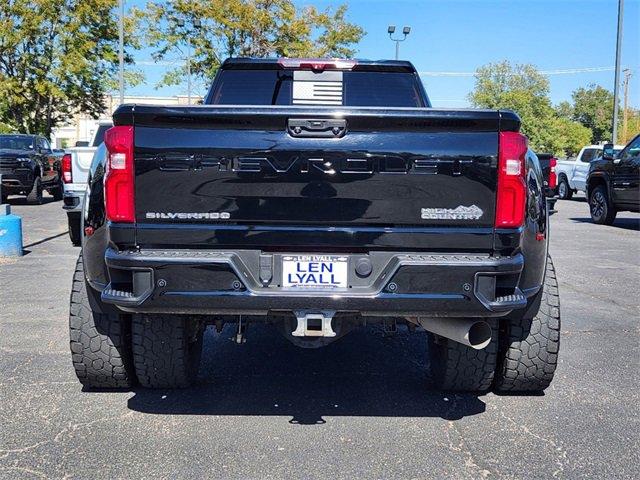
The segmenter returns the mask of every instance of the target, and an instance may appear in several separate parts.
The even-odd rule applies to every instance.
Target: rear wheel
[[[160,314],[140,314],[134,316],[132,334],[134,363],[137,376],[140,383],[143,387],[158,388],[185,388],[191,385],[196,379],[202,352],[204,325],[199,321],[188,316]]]
[[[559,180],[558,187],[558,195],[560,199],[567,200],[571,199],[573,195],[573,191],[570,187],[567,178],[562,175]]]
[[[76,213],[68,213],[68,228],[69,236],[71,241],[74,246],[81,246],[81,232],[80,215]]]
[[[542,391],[550,385],[557,365],[560,339],[560,307],[558,287],[554,266],[550,256],[547,261],[547,265],[543,287],[531,303],[529,310],[522,318],[510,320],[507,329],[505,346],[500,355],[500,367],[496,379],[495,390],[503,392],[529,392]]]
[[[27,195],[26,199],[28,204],[38,205],[42,204],[43,200],[43,190],[41,181],[41,177],[36,177],[33,184],[32,188]]]
[[[57,183],[56,186],[50,189],[49,192],[53,197],[55,202],[56,201],[61,201],[63,198],[64,189],[62,180],[63,179],[59,178]]]
[[[69,326],[70,330],[70,344],[73,365],[78,379],[86,387],[95,389],[108,388],[126,388],[131,386],[134,382],[130,345],[130,324],[127,317],[116,313],[104,313],[100,311],[99,300],[87,284],[84,276],[82,255],[79,256],[74,274],[70,302]]]
[[[430,373],[433,384],[438,389],[450,391],[482,393],[488,390],[492,384],[496,367],[498,348],[498,336],[497,321],[493,319],[486,319],[492,330],[492,339],[488,346],[479,350],[428,332],[428,358],[430,366]]]
[[[611,225],[615,220],[617,213],[615,208],[610,201],[605,187],[601,185],[597,185],[590,193],[589,203],[591,216],[594,223],[601,224]]]

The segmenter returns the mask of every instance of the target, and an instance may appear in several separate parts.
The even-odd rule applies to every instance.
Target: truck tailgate
[[[455,111],[424,109],[400,109],[308,107],[136,107],[116,111],[115,123],[135,125],[135,202],[138,243],[158,244],[171,243],[161,229],[198,229],[202,234],[190,237],[193,245],[212,241],[207,233],[246,228],[352,228],[362,232],[382,232],[395,229],[440,229],[457,227],[472,235],[492,232],[494,223],[497,173],[498,134],[502,124],[517,129],[517,116],[505,116],[496,111]],[[478,249],[490,248],[485,237]]]
[[[88,174],[95,151],[97,147],[77,147],[67,150],[72,153],[73,163],[72,167],[73,177],[73,183],[76,184],[83,185],[87,182]]]

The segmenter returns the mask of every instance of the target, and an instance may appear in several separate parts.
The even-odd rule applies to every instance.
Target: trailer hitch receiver
[[[332,320],[336,312],[327,310],[315,311],[297,310],[299,311],[293,311],[297,319],[297,327],[292,333],[293,336],[300,337],[335,337],[336,333],[332,328]]]

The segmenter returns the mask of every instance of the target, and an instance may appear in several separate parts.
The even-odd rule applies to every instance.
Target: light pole
[[[124,104],[124,0],[119,0],[119,8],[120,12],[119,21],[119,88],[120,104]]]
[[[618,17],[617,36],[616,49],[615,72],[614,99],[613,123],[612,128],[613,134],[612,143],[617,144],[617,127],[619,94],[620,72],[620,65],[622,45],[623,29],[623,20],[624,0],[618,0]]]
[[[402,32],[404,37],[400,38],[392,38],[395,31],[395,25],[388,25],[388,33],[391,40],[395,42],[395,59],[398,60],[399,58],[399,43],[406,40],[407,35],[411,32],[411,26],[404,26]]]
[[[187,88],[188,104],[189,106],[191,103],[191,93],[192,89],[191,78],[191,45],[190,36],[187,32],[186,36],[187,46],[187,80],[188,84]],[[202,25],[200,19],[195,19],[191,22],[194,29],[200,29]],[[176,20],[176,24],[179,28],[183,28],[185,25],[185,20],[181,18]]]
[[[628,110],[628,92],[629,82],[632,74],[630,68],[623,69],[624,76],[623,85],[624,83],[623,104],[623,109],[622,132],[622,141],[626,143],[627,139]]]

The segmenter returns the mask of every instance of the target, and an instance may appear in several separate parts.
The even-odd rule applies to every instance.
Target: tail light
[[[517,132],[500,132],[499,138],[497,201],[495,223],[496,228],[512,228],[522,226],[524,222],[526,199],[526,185],[525,181],[526,171],[525,154],[526,156],[528,140],[525,136]]]
[[[550,174],[549,172],[548,187],[551,189],[555,189],[557,186],[557,176],[556,172],[557,160],[555,157],[552,157],[549,162]]]
[[[133,166],[134,138],[134,130],[132,126],[114,126],[105,132],[104,140],[107,151],[106,170],[104,180],[104,186],[105,208],[107,220],[118,222],[133,223],[135,219],[134,202],[134,170]]]
[[[71,154],[64,154],[61,161],[62,179],[65,184],[72,183],[73,179],[72,174],[72,158]]]

